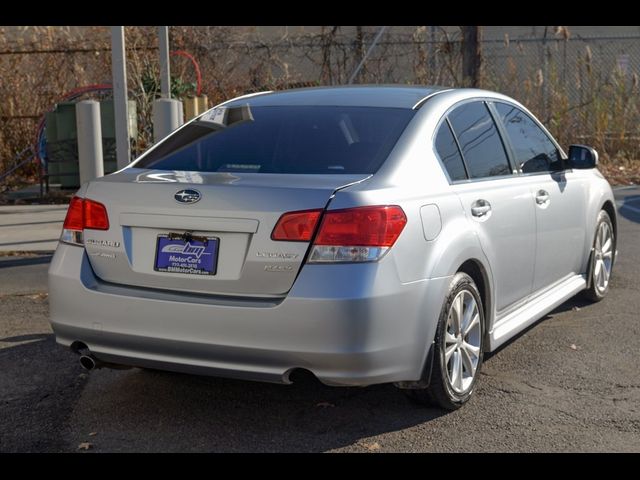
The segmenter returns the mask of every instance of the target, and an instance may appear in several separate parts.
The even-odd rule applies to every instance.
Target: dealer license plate
[[[167,235],[160,235],[157,240],[154,270],[162,272],[173,273],[179,273],[197,275],[215,275],[217,270],[217,262],[219,239],[214,237],[203,240],[190,238],[177,238]]]

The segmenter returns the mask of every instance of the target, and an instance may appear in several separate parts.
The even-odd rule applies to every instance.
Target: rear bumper
[[[427,350],[434,336],[442,301],[450,281],[449,277],[402,284],[397,277],[394,263],[351,265],[306,265],[289,294],[283,299],[248,300],[170,293],[106,284],[97,279],[82,248],[60,244],[52,260],[49,277],[51,323],[59,344],[69,346],[76,341],[84,342],[96,356],[103,361],[192,373],[286,383],[291,371],[300,367],[311,371],[323,382],[330,385],[362,385],[419,379]]]

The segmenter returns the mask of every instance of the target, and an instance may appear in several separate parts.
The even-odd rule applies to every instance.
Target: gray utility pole
[[[104,175],[102,140],[100,110],[100,105],[97,101],[91,100],[87,100],[76,103],[75,108],[76,112],[79,166],[80,182],[82,184]]]
[[[182,125],[184,116],[183,111],[183,105],[181,101],[171,98],[170,81],[169,47],[168,26],[158,26],[159,50],[160,73],[161,81],[161,98],[154,101],[152,114],[154,142],[157,142]]]
[[[124,26],[111,26],[111,32],[112,54],[112,67],[113,89],[116,145],[117,168],[121,169],[127,166],[130,162],[129,118],[128,111],[125,46],[124,30]]]
[[[376,35],[372,43],[369,47],[365,54],[349,78],[347,83],[351,85],[359,73],[367,59],[368,58],[380,39],[382,35],[387,28],[387,26],[382,26]]]
[[[171,98],[169,52],[169,45],[168,26],[159,26],[158,29],[160,63],[161,96],[163,98]]]

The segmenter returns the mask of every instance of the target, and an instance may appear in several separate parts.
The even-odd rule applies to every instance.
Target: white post
[[[176,122],[177,120],[177,125],[180,126],[184,123],[184,105],[182,101],[178,101],[178,108],[177,117]]]
[[[159,45],[160,67],[161,93],[161,98],[171,98],[170,83],[169,43],[168,30],[168,26],[159,26],[158,29]]]
[[[130,162],[129,118],[128,113],[125,49],[124,26],[111,26],[112,53],[112,67],[114,110],[115,124],[116,146],[117,168],[121,169],[127,166]]]
[[[182,103],[177,100],[165,98],[161,98],[154,101],[153,108],[153,124],[154,142],[156,143],[177,128],[182,124],[182,108],[181,110]]]
[[[101,125],[100,112],[100,106],[99,102],[91,100],[87,100],[76,103],[75,107],[76,113],[79,164],[80,184],[87,182],[104,175]]]

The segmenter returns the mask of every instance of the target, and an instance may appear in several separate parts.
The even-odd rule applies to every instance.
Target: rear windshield
[[[305,174],[374,174],[386,158],[415,112],[409,109],[370,107],[310,106],[287,106],[249,107],[245,106],[223,112],[206,114],[168,138],[136,163],[135,168],[188,171]]]

